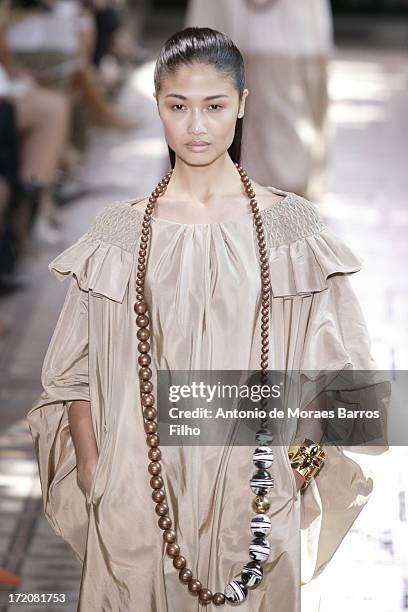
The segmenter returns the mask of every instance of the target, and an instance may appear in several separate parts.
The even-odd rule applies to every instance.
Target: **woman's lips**
[[[206,150],[210,145],[210,143],[203,141],[199,141],[193,142],[193,141],[186,144],[186,147],[193,152],[202,152]]]

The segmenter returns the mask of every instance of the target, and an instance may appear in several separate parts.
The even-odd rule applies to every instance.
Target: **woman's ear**
[[[160,118],[160,110],[158,101],[157,96],[155,91],[153,91],[153,96],[155,100],[157,108],[157,110]]]
[[[247,97],[249,93],[249,91],[248,89],[244,89],[242,95],[239,106],[238,117],[238,118],[242,118],[244,116],[245,106],[245,102]]]

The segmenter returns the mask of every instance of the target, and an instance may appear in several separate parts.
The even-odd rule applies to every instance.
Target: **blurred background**
[[[162,43],[172,33],[186,25],[208,25],[228,32],[245,55],[250,93],[245,121],[242,161],[253,180],[304,195],[316,203],[328,223],[364,261],[364,269],[351,279],[365,314],[372,341],[372,351],[379,369],[408,369],[408,291],[406,270],[408,262],[408,113],[408,0],[197,0],[0,0],[0,612],[15,609],[7,604],[10,593],[42,591],[67,594],[69,602],[63,609],[75,611],[80,577],[79,565],[63,542],[56,537],[43,516],[37,468],[25,415],[40,392],[40,369],[67,289],[48,272],[47,263],[82,235],[97,212],[112,201],[147,195],[168,167],[167,153],[152,93],[154,60]],[[311,604],[310,611],[395,612],[408,609],[407,448],[394,447],[378,461],[378,477],[372,498],[337,551]],[[54,606],[24,605],[21,610],[51,610]]]

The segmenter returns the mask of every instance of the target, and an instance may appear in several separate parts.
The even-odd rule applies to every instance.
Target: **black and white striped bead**
[[[225,587],[224,592],[225,597],[229,603],[234,604],[240,604],[246,599],[248,592],[247,588],[243,582],[239,580],[233,580]]]
[[[264,537],[268,535],[270,531],[271,527],[271,520],[269,516],[265,514],[257,514],[252,518],[250,526],[252,533],[255,537]]]
[[[269,447],[265,446],[256,448],[253,454],[253,462],[256,467],[262,469],[266,469],[272,466],[274,456],[273,453],[273,449]]]
[[[262,562],[268,559],[270,551],[270,543],[265,538],[261,537],[255,537],[251,542],[249,548],[249,556],[254,560]]]
[[[253,476],[250,482],[250,486],[255,495],[265,495],[270,492],[270,491],[274,485],[274,480],[269,472],[265,470],[258,470]]]
[[[259,585],[262,580],[263,576],[263,571],[262,567],[258,561],[253,561],[248,562],[243,568],[241,578],[242,576],[242,582],[249,588],[254,588]]]
[[[262,445],[270,446],[271,445],[273,440],[273,436],[271,432],[269,430],[265,429],[261,429],[256,432],[255,440],[256,439],[257,444]]]

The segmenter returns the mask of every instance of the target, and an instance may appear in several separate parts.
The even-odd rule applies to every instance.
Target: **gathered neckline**
[[[229,223],[238,222],[249,219],[254,214],[250,211],[236,218],[227,219],[223,221],[202,223],[184,223],[156,217],[152,216],[151,219],[154,223],[161,223],[183,227],[203,227],[220,226]],[[261,209],[260,211],[261,215],[263,212],[272,210],[287,200],[291,194],[291,192],[287,192],[270,186],[266,186],[272,193],[283,196],[283,198],[268,207]],[[133,201],[131,205],[136,204],[145,198],[144,197],[139,200]],[[139,212],[144,213],[144,210]]]

